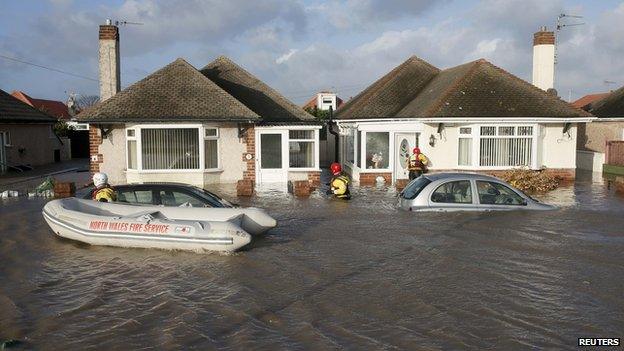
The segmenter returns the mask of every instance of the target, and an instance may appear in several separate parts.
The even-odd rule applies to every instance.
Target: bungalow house
[[[579,127],[578,147],[578,156],[579,168],[590,170],[597,172],[603,172],[603,166],[606,162],[607,144],[610,141],[624,140],[624,87],[622,87],[599,100],[585,106],[584,108],[593,115],[597,117],[593,122]]]
[[[362,184],[369,184],[382,176],[388,183],[407,178],[406,161],[414,146],[418,146],[430,159],[429,169],[434,171],[451,170],[482,171],[491,173],[512,168],[523,167],[537,170],[543,168],[567,178],[575,178],[575,157],[577,124],[593,119],[589,113],[575,108],[557,97],[522,80],[482,59],[447,69],[441,70],[416,57],[411,57],[342,106],[337,112],[335,123],[339,127],[342,161],[355,179]]]
[[[22,169],[26,166],[37,166],[65,160],[69,158],[69,146],[67,142],[63,142],[54,132],[53,127],[57,119],[23,102],[0,89],[0,173],[13,169]]]
[[[220,57],[199,70],[180,58],[119,92],[119,27],[107,23],[99,27],[100,104],[78,114],[78,120],[90,124],[90,136],[91,172],[107,172],[111,184],[154,182],[182,182],[200,186],[209,183],[233,183],[245,179],[260,183],[285,183],[289,180],[307,180],[318,184],[320,175],[318,146],[320,125],[312,116],[226,57]]]
[[[106,172],[112,184],[166,181],[181,182],[202,186],[207,183],[233,183],[243,179],[251,179],[258,183],[283,182],[290,180],[318,180],[320,173],[318,157],[318,132],[321,126],[311,116],[227,58],[220,57],[199,71],[183,59],[178,59],[78,116],[79,120],[90,123],[91,129],[91,172]]]

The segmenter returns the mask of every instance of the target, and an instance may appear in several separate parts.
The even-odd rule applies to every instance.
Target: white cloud
[[[298,50],[296,49],[290,49],[287,53],[277,58],[275,61],[277,64],[281,64],[289,60]]]

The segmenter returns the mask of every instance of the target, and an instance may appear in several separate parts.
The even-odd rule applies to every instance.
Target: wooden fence
[[[606,147],[606,153],[605,158],[606,164],[611,165],[620,166],[624,166],[624,141],[608,141]]]

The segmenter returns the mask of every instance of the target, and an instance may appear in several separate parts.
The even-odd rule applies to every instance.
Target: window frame
[[[200,124],[128,124],[124,129],[125,136],[126,168],[126,172],[151,173],[206,173],[223,171],[221,170],[222,163],[220,151],[221,151],[220,142],[217,141],[218,168],[205,169],[205,140],[220,140],[221,134],[220,127]],[[197,129],[198,137],[199,168],[187,169],[143,169],[143,162],[141,132],[144,129]],[[137,150],[137,167],[134,169],[128,169],[128,140],[136,140]],[[216,136],[212,136],[206,137],[206,130],[216,129]],[[128,130],[134,130],[134,137],[128,137]]]
[[[202,127],[203,133],[203,140],[199,143],[203,144],[201,146],[203,155],[199,156],[204,158],[200,161],[203,166],[202,169],[206,171],[213,171],[221,169],[220,136],[220,131],[218,127],[205,126]],[[205,146],[206,140],[216,140],[217,150],[217,167],[213,168],[207,168],[206,163]],[[207,136],[206,133],[209,130],[215,130],[215,136]]]
[[[319,130],[313,129],[289,129],[287,133],[287,137],[288,161],[288,169],[295,170],[306,170],[316,168],[317,159],[317,155],[320,151],[317,145],[318,145],[317,141],[319,137]],[[290,151],[290,142],[298,142],[311,143],[314,154],[313,155],[313,163],[311,167],[295,167],[291,166]],[[293,131],[303,131],[312,132],[312,137],[304,139],[298,138],[291,138],[289,134]]]
[[[134,128],[126,128],[125,131],[126,143],[125,141],[126,154],[125,152],[126,158],[126,169],[129,170],[139,170],[139,156],[140,152],[139,145],[137,138],[137,130]],[[136,160],[137,165],[133,168],[130,168],[129,162],[130,158],[129,149],[129,144],[130,140],[135,142]],[[131,136],[129,134],[131,130],[135,134]]]
[[[482,138],[508,139],[516,139],[521,138],[526,139],[530,139],[531,157],[530,164],[526,166],[532,169],[538,169],[538,139],[541,134],[540,125],[537,123],[480,123],[459,125],[457,131],[458,134],[456,150],[457,154],[456,159],[456,164],[458,169],[481,170],[501,170],[520,167],[520,166],[480,166],[481,152],[481,142]],[[471,161],[470,165],[459,165],[459,139],[467,139],[471,138]],[[499,129],[509,127],[514,127],[514,135],[499,135]],[[532,127],[532,135],[518,135],[518,131],[524,127]],[[481,128],[490,127],[494,128],[494,135],[481,135]],[[471,134],[466,134],[460,133],[460,128],[471,128]]]
[[[360,158],[361,158],[360,163],[360,173],[384,173],[393,172],[393,166],[394,168],[393,159],[394,137],[395,133],[385,130],[368,130],[366,131],[362,131],[362,138]],[[369,133],[384,133],[388,134],[388,153],[387,158],[388,168],[366,168],[366,158],[367,154],[366,149],[368,145],[367,137]]]

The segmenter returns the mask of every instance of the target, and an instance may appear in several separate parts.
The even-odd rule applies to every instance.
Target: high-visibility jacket
[[[112,202],[116,201],[116,194],[114,190],[109,186],[107,185],[102,186],[104,187],[97,188],[93,190],[92,195],[92,199],[97,201],[108,202]]]
[[[330,183],[331,189],[333,193],[336,197],[341,198],[349,197],[350,195],[348,186],[350,182],[350,178],[345,174],[341,174],[332,178]]]
[[[428,159],[424,154],[420,153],[418,154],[412,154],[408,159],[408,170],[411,171],[423,170],[425,169],[427,164],[428,164]]]

